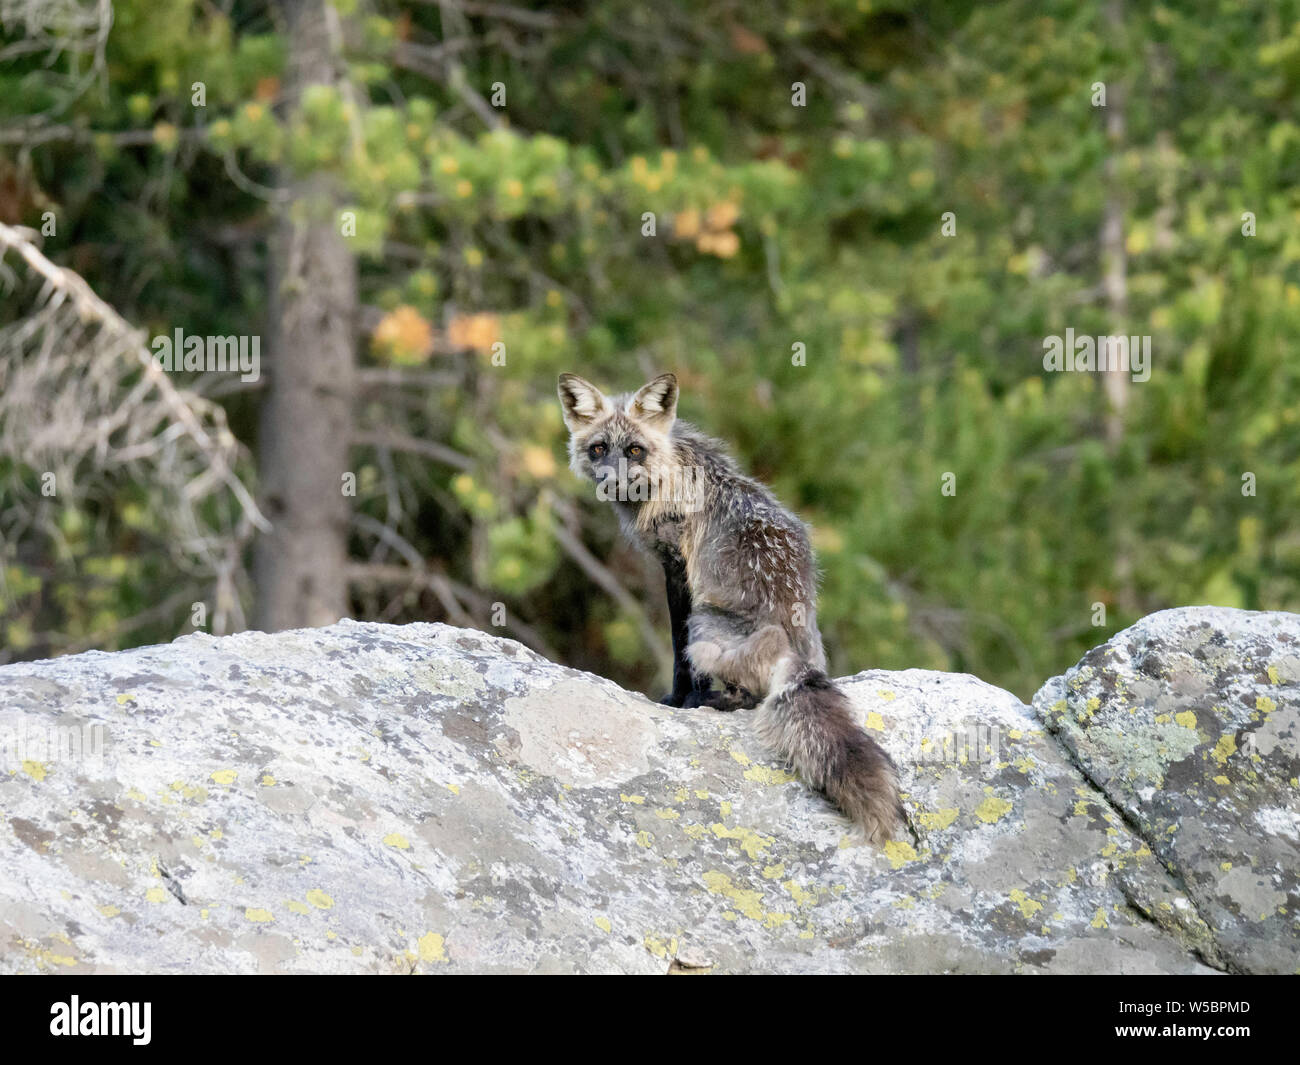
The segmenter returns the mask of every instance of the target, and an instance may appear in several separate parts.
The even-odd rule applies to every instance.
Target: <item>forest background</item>
[[[1300,611],[1300,362],[1290,345],[1300,326],[1300,7],[1297,3],[817,0],[568,3],[353,0],[0,0],[0,662],[167,641],[182,633],[327,624],[342,616],[389,621],[442,620],[515,637],[553,658],[655,694],[668,678],[667,616],[660,572],[619,540],[615,520],[567,470],[555,375],[571,370],[614,392],[671,369],[683,387],[679,414],[718,436],[812,526],[823,572],[821,619],[834,673],[919,667],[970,672],[1024,696],[1142,614],[1185,603]],[[1150,337],[1150,374],[1048,371],[1045,348],[1065,335]],[[160,338],[257,337],[261,372],[158,370]]]

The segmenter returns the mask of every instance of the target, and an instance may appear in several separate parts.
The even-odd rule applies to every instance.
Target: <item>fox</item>
[[[625,539],[660,560],[664,572],[673,650],[672,690],[659,701],[675,707],[756,711],[753,722],[758,738],[862,828],[867,840],[878,847],[891,840],[905,823],[896,767],[887,752],[855,722],[849,699],[826,674],[827,661],[816,619],[817,568],[807,527],[762,483],[744,474],[723,443],[676,417],[679,388],[675,374],[662,373],[633,393],[609,397],[579,375],[562,373],[556,386],[569,439],[570,469],[596,485],[598,499],[612,503]]]

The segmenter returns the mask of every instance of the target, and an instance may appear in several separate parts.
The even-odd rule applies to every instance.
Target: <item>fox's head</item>
[[[630,395],[607,397],[585,379],[569,373],[559,375],[558,392],[569,433],[570,466],[576,473],[595,482],[601,499],[638,502],[646,499],[651,486],[671,480],[676,460],[670,433],[676,418],[678,383],[673,373],[660,375]]]

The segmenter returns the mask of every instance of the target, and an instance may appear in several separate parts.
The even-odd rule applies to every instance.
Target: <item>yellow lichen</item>
[[[916,861],[918,857],[917,853],[911,844],[903,841],[897,841],[891,840],[884,845],[884,852],[894,869],[898,869],[909,862]]]
[[[711,892],[729,899],[740,914],[750,919],[761,922],[770,929],[790,920],[790,914],[781,912],[774,913],[765,911],[762,905],[762,898],[760,892],[735,886],[727,874],[714,870],[706,872],[703,876],[704,883]]]
[[[418,939],[417,943],[420,960],[429,963],[444,963],[450,961],[445,951],[445,941],[443,936],[434,932],[430,932]]]
[[[767,786],[779,786],[798,779],[796,775],[786,771],[755,765],[747,769],[743,775],[746,779]]]
[[[1211,753],[1211,757],[1221,765],[1225,765],[1229,757],[1237,751],[1235,736],[1231,734],[1225,734],[1220,739]]]
[[[761,853],[769,848],[773,841],[771,837],[764,836],[750,829],[739,827],[729,828],[720,823],[716,823],[711,826],[712,833],[719,839],[730,839],[738,841],[742,849],[752,859],[757,859]]]
[[[1017,905],[1025,918],[1030,918],[1037,912],[1043,909],[1042,904],[1030,897],[1022,889],[1013,889],[1009,894],[1011,901]]]
[[[954,823],[959,813],[959,809],[955,808],[941,808],[935,811],[928,811],[917,814],[917,821],[925,828],[932,831],[945,829]]]
[[[783,882],[781,886],[789,893],[797,905],[802,906],[816,903],[817,898],[815,890],[811,890],[801,887],[795,880],[791,879]]]
[[[974,809],[974,814],[980,821],[990,824],[995,823],[1012,810],[1012,803],[994,795],[989,795]]]
[[[658,958],[666,959],[670,953],[675,953],[675,939],[669,940],[661,938],[650,933],[646,933],[643,939],[643,944],[648,951]]]

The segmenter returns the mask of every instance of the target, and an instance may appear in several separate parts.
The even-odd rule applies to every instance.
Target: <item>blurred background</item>
[[[1140,615],[1181,603],[1300,610],[1300,126],[1300,7],[1297,3],[879,0],[528,3],[523,0],[284,0],[0,0],[0,662],[166,641],[186,632],[328,624],[342,615],[393,622],[441,620],[515,637],[552,657],[657,695],[668,678],[667,614],[660,571],[619,541],[615,520],[567,470],[555,374],[571,370],[614,392],[671,369],[683,385],[679,415],[732,442],[739,459],[811,524],[824,573],[821,622],[836,674],[874,667],[965,670],[1024,696]],[[1151,337],[1150,377],[1044,372],[1044,340],[1065,333]],[[256,338],[259,372],[160,366],[160,338]]]

